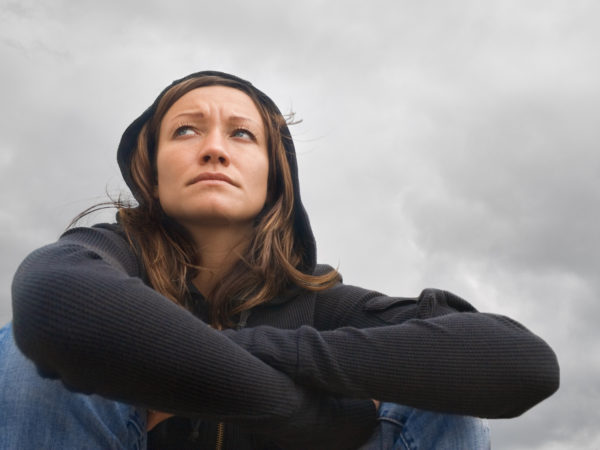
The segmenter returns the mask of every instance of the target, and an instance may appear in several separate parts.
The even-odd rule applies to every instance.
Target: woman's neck
[[[235,264],[244,252],[250,241],[251,232],[251,228],[235,226],[225,226],[227,227],[209,228],[196,228],[193,230],[188,230],[191,234],[194,241],[199,259],[197,263],[201,268],[192,281],[197,289],[205,296],[211,292],[215,285]]]

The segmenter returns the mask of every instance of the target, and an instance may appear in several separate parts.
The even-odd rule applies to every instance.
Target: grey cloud
[[[594,237],[600,215],[594,207],[600,199],[599,161],[595,155],[594,118],[597,113],[590,107],[588,115],[573,117],[573,109],[563,102],[546,101],[532,105],[526,99],[514,99],[468,117],[475,122],[469,123],[459,120],[452,125],[461,130],[461,138],[446,140],[432,156],[439,169],[438,188],[444,189],[445,195],[429,197],[423,192],[424,198],[407,200],[408,206],[418,222],[415,227],[434,240],[428,244],[439,251],[449,245],[455,252],[459,247],[465,252],[473,251],[481,255],[492,254],[518,266],[553,268],[587,273],[600,262],[598,258],[600,243]],[[448,219],[442,221],[431,220],[437,212]],[[472,231],[473,227],[485,236],[482,241]],[[431,233],[430,227],[439,227]]]

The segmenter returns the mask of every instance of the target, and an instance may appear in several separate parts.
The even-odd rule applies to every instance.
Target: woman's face
[[[253,220],[263,208],[267,197],[268,159],[265,130],[261,115],[251,98],[241,91],[226,86],[210,86],[195,89],[185,94],[172,105],[163,118],[160,126],[157,151],[157,181],[156,194],[165,213],[185,227],[203,226],[252,225]]]

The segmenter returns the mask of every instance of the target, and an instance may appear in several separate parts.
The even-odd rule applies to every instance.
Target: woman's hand
[[[378,412],[380,407],[380,401],[373,399],[372,400],[373,404],[374,403],[376,410],[376,412]]]
[[[173,414],[161,412],[160,411],[148,410],[147,415],[147,423],[146,430],[149,431],[153,429],[157,425],[161,422],[173,416]]]

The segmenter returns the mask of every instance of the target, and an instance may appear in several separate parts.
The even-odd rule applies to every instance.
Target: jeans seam
[[[402,421],[397,420],[393,418],[387,417],[379,417],[377,420],[380,422],[388,422],[398,426],[398,427],[403,428],[404,426],[404,422]]]
[[[134,428],[137,435],[137,439],[136,440],[138,444],[140,450],[146,448],[145,438],[146,440],[146,432],[141,426],[144,420],[139,409],[134,407],[133,411],[128,420],[128,429],[130,425]]]

